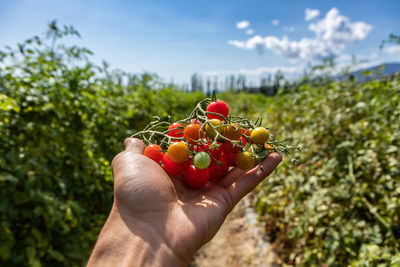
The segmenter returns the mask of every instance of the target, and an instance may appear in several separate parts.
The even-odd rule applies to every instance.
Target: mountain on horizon
[[[379,78],[385,76],[389,76],[394,74],[398,72],[400,72],[400,62],[393,62],[389,63],[386,63],[374,66],[368,68],[360,69],[351,73],[355,78],[357,80],[361,82],[364,82],[372,79]]]

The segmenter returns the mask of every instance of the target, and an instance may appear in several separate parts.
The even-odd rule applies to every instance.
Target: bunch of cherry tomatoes
[[[165,122],[156,117],[156,121],[151,122],[144,130],[132,136],[140,136],[147,145],[144,151],[144,155],[159,163],[168,175],[182,176],[184,184],[188,187],[195,189],[203,187],[210,181],[217,181],[225,177],[231,167],[237,167],[242,170],[248,170],[252,168],[270,153],[279,150],[278,144],[270,134],[267,128],[262,127],[260,119],[253,123],[249,120],[230,115],[228,106],[224,101],[215,99],[215,94],[212,99],[205,99],[198,104],[188,118],[174,122]]]

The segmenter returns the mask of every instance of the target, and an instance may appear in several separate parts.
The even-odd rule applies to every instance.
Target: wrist
[[[186,266],[188,262],[184,259],[180,258],[168,245],[159,234],[155,233],[150,229],[142,229],[141,224],[132,222],[127,223],[122,219],[118,210],[114,205],[106,222],[102,229],[91,256],[88,262],[87,266]]]

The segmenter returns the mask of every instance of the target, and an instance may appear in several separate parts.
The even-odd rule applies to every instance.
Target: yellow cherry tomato
[[[221,121],[218,119],[212,119],[206,125],[205,127],[205,131],[208,137],[211,138],[215,138],[216,134],[217,136],[217,131],[222,134],[224,127],[219,127],[220,126],[222,125]],[[213,127],[217,127],[219,128],[214,129],[211,125],[215,126]]]
[[[252,131],[250,136],[252,143],[262,145],[267,141],[268,141],[269,135],[269,134],[268,130],[263,127],[260,127],[256,128]]]
[[[235,160],[236,164],[237,167],[242,170],[247,170],[253,167],[255,162],[254,161],[252,157],[250,152],[247,151],[245,152],[238,153]]]

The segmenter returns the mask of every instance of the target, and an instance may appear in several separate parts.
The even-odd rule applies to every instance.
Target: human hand
[[[142,266],[140,265],[163,266],[186,266],[197,250],[215,235],[229,213],[237,203],[241,199],[252,190],[267,176],[272,172],[282,159],[278,153],[272,153],[261,163],[262,169],[255,167],[248,171],[243,171],[237,168],[231,170],[225,178],[215,183],[209,183],[203,188],[196,190],[192,190],[185,187],[179,177],[171,177],[156,163],[143,155],[144,144],[138,139],[126,138],[125,143],[125,150],[116,156],[112,163],[114,178],[114,203],[108,219],[100,234],[92,255],[87,266],[107,266],[112,264]]]

